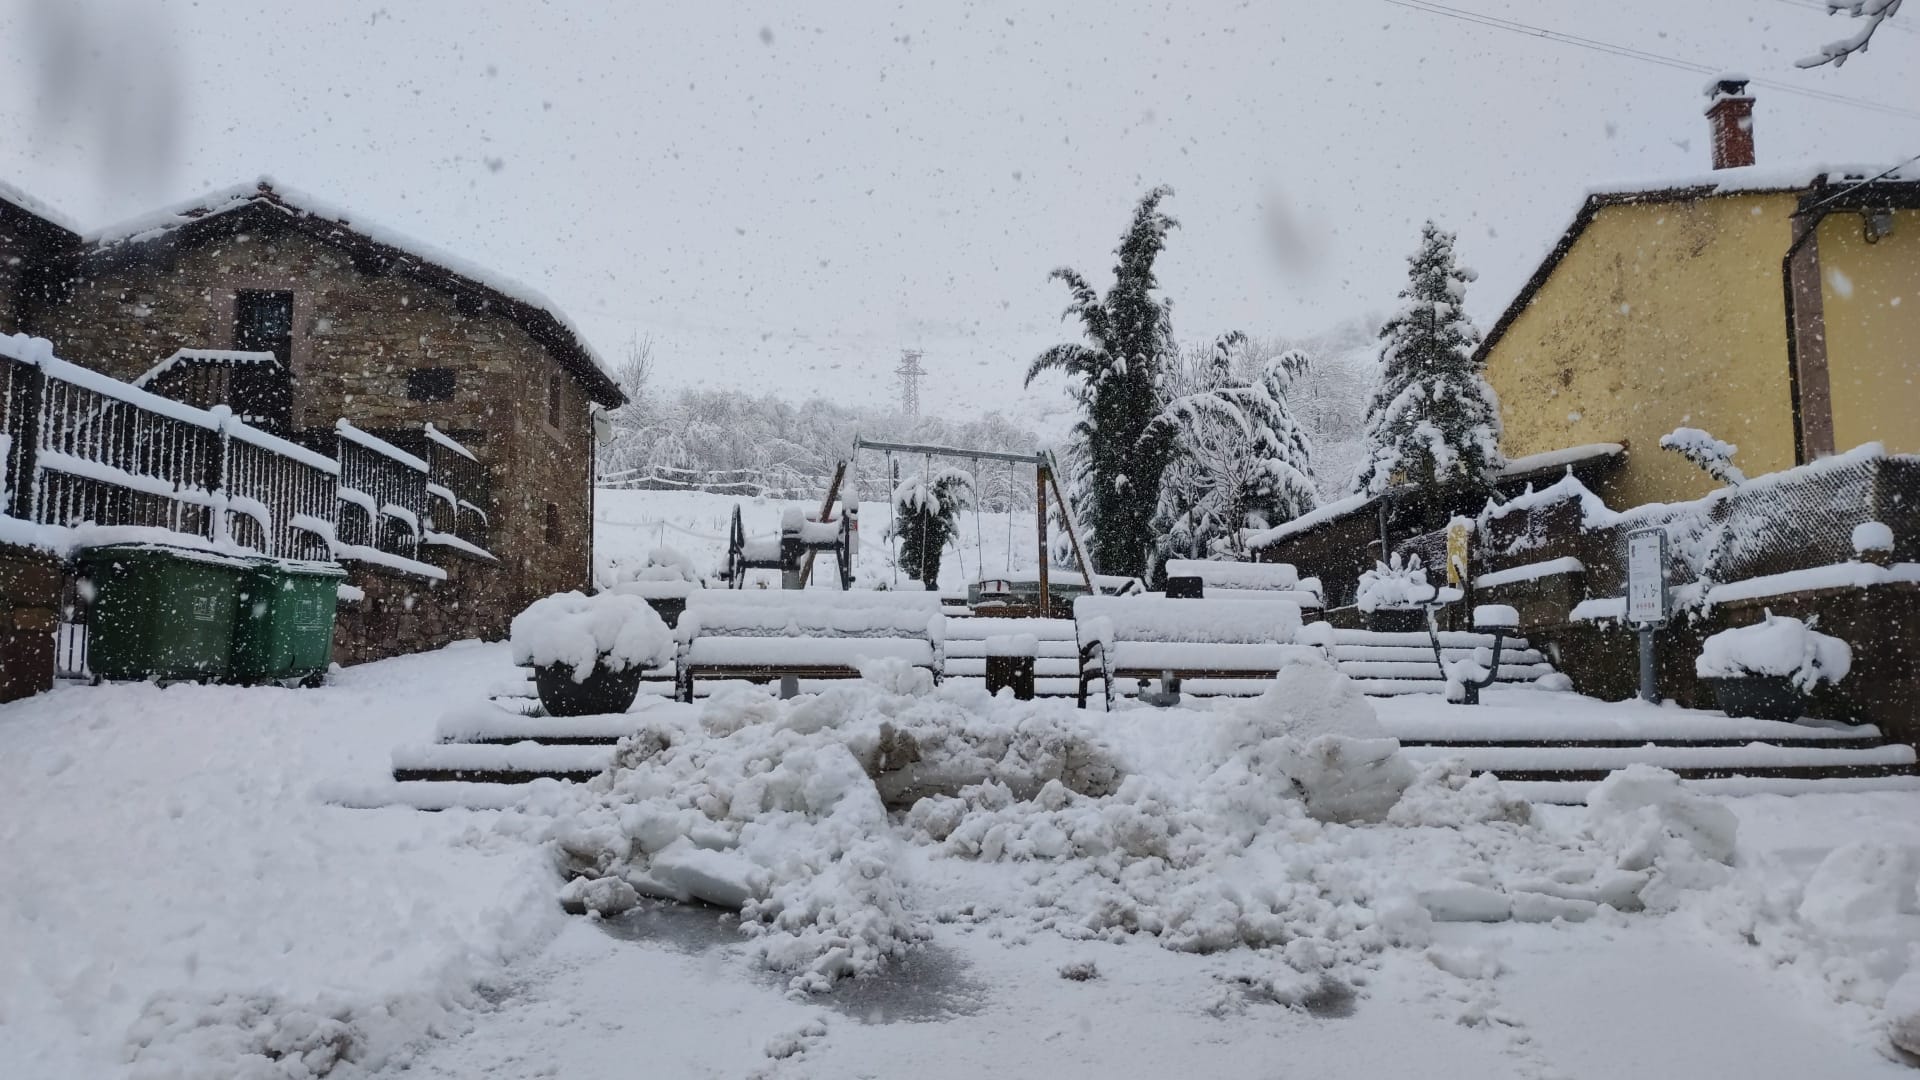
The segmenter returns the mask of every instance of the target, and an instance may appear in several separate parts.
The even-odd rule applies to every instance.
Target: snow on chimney
[[[1749,80],[1745,75],[1728,74],[1717,77],[1705,90],[1710,101],[1706,111],[1711,130],[1712,148],[1712,165],[1715,170],[1752,166],[1755,162],[1752,113],[1754,100],[1746,91]]]

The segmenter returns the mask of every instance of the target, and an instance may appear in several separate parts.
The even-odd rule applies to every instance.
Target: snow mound
[[[1901,978],[1888,992],[1885,1005],[1889,1035],[1894,1044],[1906,1053],[1920,1055],[1920,971],[1914,971]]]
[[[1489,773],[1474,775],[1464,761],[1449,758],[1423,766],[1387,814],[1386,820],[1393,825],[1461,828],[1472,825],[1500,822],[1522,825],[1529,823],[1532,817],[1531,804],[1508,793],[1497,777]]]
[[[575,681],[584,681],[599,663],[613,670],[659,667],[674,656],[673,636],[656,612],[641,597],[607,592],[589,596],[576,591],[549,596],[536,601],[514,618],[509,632],[514,663],[526,666],[566,665],[572,668]]]
[[[1849,673],[1852,655],[1850,646],[1844,640],[1815,631],[1799,619],[1767,613],[1762,623],[1720,631],[1707,638],[1696,661],[1696,674],[1702,678],[1732,678],[1751,674],[1787,677],[1803,691],[1811,691],[1820,681],[1838,682]]]
[[[964,783],[1005,782],[1032,793],[1049,784],[1110,791],[1119,773],[1072,707],[1059,702],[1010,708],[977,690],[897,693],[899,672],[888,669],[878,677],[785,702],[746,692],[715,697],[694,717],[654,721],[618,745],[612,769],[589,784],[590,802],[578,815],[555,821],[550,832],[565,871],[576,877],[562,897],[590,910],[603,890],[623,900],[612,879],[643,895],[735,908],[762,964],[791,976],[795,990],[822,991],[841,978],[878,971],[926,934],[922,919],[907,907],[886,795],[909,802],[924,790],[959,790]]]
[[[1398,741],[1387,737],[1371,705],[1349,679],[1316,653],[1305,652],[1287,657],[1268,691],[1234,709],[1219,731],[1215,742],[1224,769],[1241,770],[1250,781],[1290,785],[1312,817],[1325,821],[1381,821],[1414,778],[1414,767],[1400,754]]]
[[[1589,794],[1587,832],[1610,854],[1621,871],[1649,871],[1650,878],[1640,897],[1653,910],[1672,908],[1680,890],[1712,886],[1726,880],[1726,867],[1733,861],[1738,822],[1732,811],[1722,804],[1685,790],[1675,772],[1637,763],[1613,773]]]

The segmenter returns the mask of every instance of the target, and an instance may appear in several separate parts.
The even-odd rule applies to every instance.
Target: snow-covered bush
[[[1679,454],[1724,485],[1737,486],[1746,482],[1745,474],[1731,462],[1739,446],[1718,439],[1702,429],[1681,427],[1661,437],[1660,446]]]
[[[1363,572],[1359,579],[1355,605],[1364,613],[1378,610],[1417,608],[1435,599],[1438,590],[1427,582],[1426,572],[1418,555],[1410,555],[1403,562],[1399,554],[1392,554],[1386,563],[1377,563],[1373,569]]]
[[[1696,661],[1696,675],[1702,678],[1737,678],[1751,676],[1784,676],[1803,692],[1810,692],[1821,682],[1840,682],[1850,671],[1852,653],[1849,645],[1841,639],[1818,632],[1797,618],[1774,615],[1768,610],[1762,623],[1721,631],[1707,638]]]
[[[511,648],[515,664],[538,667],[561,665],[572,668],[574,681],[584,682],[597,666],[616,671],[660,666],[673,658],[673,636],[657,613],[640,597],[607,592],[589,596],[576,591],[552,595],[535,601],[513,619],[510,630]]]

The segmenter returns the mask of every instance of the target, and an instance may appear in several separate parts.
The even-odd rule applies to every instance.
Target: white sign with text
[[[1664,529],[1652,528],[1635,531],[1628,536],[1628,560],[1627,621],[1636,624],[1651,624],[1665,622],[1668,613],[1667,570],[1667,537]]]

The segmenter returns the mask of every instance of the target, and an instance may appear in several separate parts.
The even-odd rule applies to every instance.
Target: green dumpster
[[[247,682],[299,680],[317,682],[329,668],[338,586],[346,575],[341,568],[328,562],[260,562],[249,572],[239,592],[230,670],[235,680]]]
[[[228,674],[238,591],[252,567],[244,560],[214,553],[149,544],[121,544],[90,549],[79,555],[80,566],[93,591],[89,615],[88,658],[93,675],[105,679],[222,679]]]

